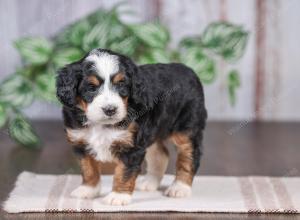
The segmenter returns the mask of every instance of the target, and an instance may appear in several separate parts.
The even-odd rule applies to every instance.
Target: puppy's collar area
[[[125,131],[129,126],[131,121],[126,118],[126,119],[123,120],[115,124],[111,124],[103,125],[104,128],[124,129]]]

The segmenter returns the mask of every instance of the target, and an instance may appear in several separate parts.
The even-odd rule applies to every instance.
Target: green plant
[[[224,22],[211,23],[201,35],[183,38],[176,48],[170,48],[170,35],[168,29],[159,22],[153,22],[141,24],[126,24],[120,20],[120,13],[116,7],[108,11],[99,10],[67,27],[50,40],[40,37],[29,37],[20,39],[15,42],[15,46],[21,56],[24,66],[0,83],[0,127],[8,125],[10,137],[22,145],[30,147],[40,147],[40,141],[30,124],[21,111],[37,99],[54,103],[58,103],[55,94],[55,70],[68,63],[78,60],[87,52],[95,48],[107,48],[124,54],[133,58],[138,64],[175,61],[184,63],[194,69],[202,82],[208,84],[213,82],[217,78],[216,59],[222,59],[228,62],[233,63],[240,59],[245,50],[248,34],[242,27]],[[240,86],[238,70],[231,70],[228,74],[229,101],[234,105],[236,89]]]

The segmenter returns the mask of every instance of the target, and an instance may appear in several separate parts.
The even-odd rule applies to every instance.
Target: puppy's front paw
[[[188,185],[180,181],[174,181],[171,186],[168,187],[164,193],[167,196],[172,197],[176,197],[178,198],[183,197],[187,197],[191,195],[191,187]]]
[[[103,203],[109,205],[127,205],[131,202],[131,198],[132,196],[130,194],[124,193],[110,192],[107,196],[102,199]]]
[[[80,186],[71,192],[71,196],[76,198],[87,199],[91,199],[99,196],[100,194],[100,186],[95,186],[95,187],[84,185],[80,185]]]
[[[151,175],[146,175],[139,182],[138,180],[136,188],[137,190],[146,191],[153,191],[157,190],[158,187],[160,183],[160,179],[158,177]]]

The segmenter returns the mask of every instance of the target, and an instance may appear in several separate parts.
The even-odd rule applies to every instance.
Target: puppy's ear
[[[130,97],[136,104],[140,104],[146,107],[150,107],[151,109],[152,104],[153,104],[150,97],[151,97],[151,92],[148,87],[149,87],[147,84],[147,80],[144,73],[139,72],[139,68],[135,65],[133,61],[127,57],[123,56],[121,58],[121,62],[124,68],[126,73],[130,76],[131,80],[131,97]]]
[[[66,106],[71,107],[71,108],[76,106],[77,102],[76,101],[77,92],[77,88],[82,76],[82,70],[80,64],[76,63],[74,63],[66,66],[57,71],[57,75],[56,84],[57,92],[57,96],[61,103]]]

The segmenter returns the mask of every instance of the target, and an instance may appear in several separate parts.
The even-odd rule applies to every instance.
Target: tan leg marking
[[[111,192],[103,198],[103,203],[110,205],[126,205],[130,203],[132,197],[132,193],[135,187],[135,183],[138,173],[131,173],[130,177],[126,176],[126,168],[124,164],[120,161],[118,160],[116,161],[116,165],[113,183],[113,188],[112,192]]]
[[[92,156],[88,155],[84,157],[80,160],[81,171],[82,169],[83,184],[92,186],[96,186],[99,183],[100,179],[101,170],[100,167],[100,163],[95,160]]]
[[[115,192],[132,194],[133,191],[135,187],[135,183],[138,173],[133,173],[130,177],[126,177],[126,168],[124,164],[120,161],[117,161],[114,175],[113,186],[113,191]]]
[[[193,169],[193,161],[192,152],[193,154],[192,144],[188,135],[181,133],[175,133],[170,137],[173,142],[177,147],[178,154],[176,164],[176,177],[173,183],[168,187],[164,193],[166,196],[175,197],[186,197],[191,195],[191,187],[193,179],[194,174]]]
[[[101,188],[100,179],[100,165],[92,156],[88,155],[80,159],[80,164],[82,172],[82,176],[83,180],[82,184],[73,191],[72,190],[71,196],[78,198],[80,198],[89,199],[94,198],[100,195]]]
[[[138,175],[138,172],[131,172],[128,177],[127,169],[128,169],[125,165],[121,160],[117,159],[122,153],[124,153],[134,146],[133,143],[133,139],[136,132],[137,128],[135,123],[131,123],[127,128],[128,132],[128,136],[120,140],[116,141],[112,144],[111,149],[112,154],[115,156],[115,161],[116,165],[115,170],[113,182],[113,188],[111,192],[103,198],[103,203],[110,205],[126,205],[130,203],[131,199],[131,195],[135,187],[136,179]]]
[[[193,177],[194,176],[193,169],[193,156],[192,158],[193,149],[192,144],[188,135],[180,133],[176,133],[171,136],[171,139],[177,147],[178,153],[176,164],[176,180],[177,180],[181,181],[189,185],[192,185]]]

